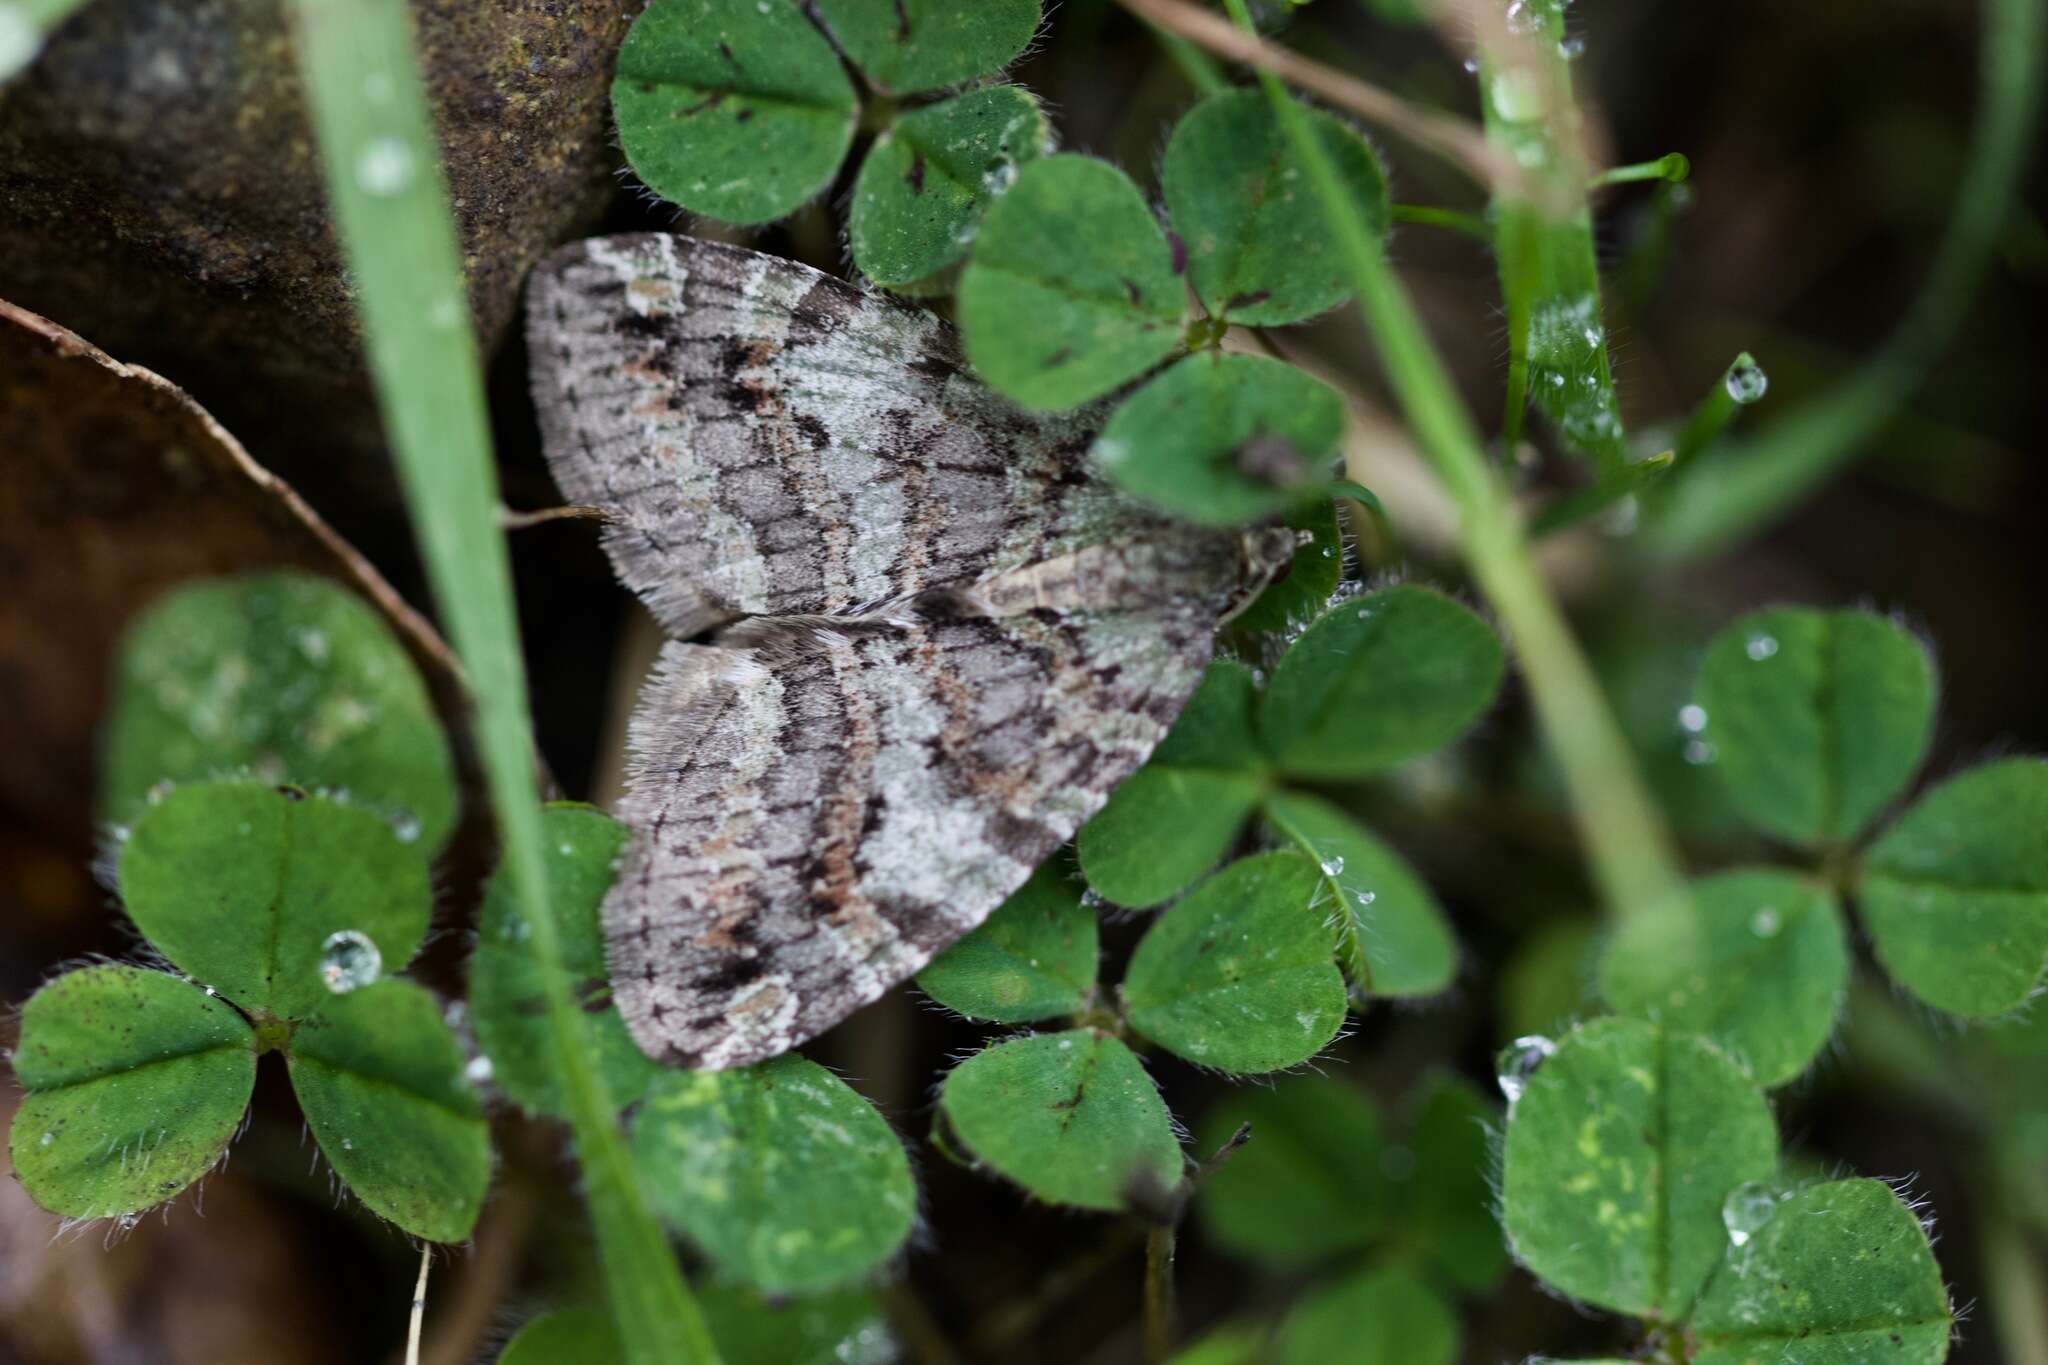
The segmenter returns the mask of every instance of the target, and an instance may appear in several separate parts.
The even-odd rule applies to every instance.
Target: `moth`
[[[608,556],[669,636],[631,722],[628,789],[617,810],[632,838],[601,913],[615,998],[638,1044],[655,1059],[702,1070],[748,1065],[791,1049],[884,993],[987,918],[1150,755],[1198,684],[1220,624],[1292,558],[1297,534],[1281,527],[1238,532],[1179,524],[1128,500],[1090,472],[1086,451],[1101,414],[1031,415],[979,384],[968,371],[955,332],[934,315],[778,257],[668,234],[589,239],[554,254],[537,269],[527,299],[532,384],[548,463],[566,497],[603,510]]]

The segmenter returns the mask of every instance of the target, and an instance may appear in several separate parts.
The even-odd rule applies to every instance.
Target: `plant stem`
[[[1396,395],[1421,447],[1461,509],[1460,544],[1475,579],[1512,635],[1539,720],[1561,766],[1598,887],[1612,915],[1625,920],[1683,905],[1682,886],[1664,826],[1588,665],[1547,590],[1506,492],[1409,298],[1296,102],[1270,71],[1261,70],[1259,77],[1340,247]],[[1244,0],[1225,0],[1239,26],[1250,27]]]
[[[1690,169],[1689,159],[1681,153],[1671,153],[1654,160],[1609,168],[1592,177],[1588,187],[1603,187],[1617,184],[1651,180],[1679,183],[1688,177]]]
[[[1147,1233],[1144,1287],[1144,1323],[1145,1355],[1148,1365],[1164,1365],[1172,1353],[1174,1310],[1173,1266],[1176,1243],[1176,1224],[1172,1221],[1150,1227]]]
[[[1658,560],[1681,562],[1712,554],[1771,524],[1865,450],[1869,441],[1898,414],[1951,342],[2010,216],[2039,126],[2048,8],[2038,0],[1987,0],[1980,50],[1983,91],[1968,163],[1943,240],[1925,284],[1898,329],[1877,356],[1845,382],[1784,416],[1757,437],[1698,461],[1665,501],[1665,515],[1645,528],[1643,543]]]
[[[1436,227],[1455,232],[1489,245],[1492,241],[1492,235],[1483,218],[1473,213],[1434,206],[1402,204],[1391,205],[1391,218],[1394,222]]]
[[[1371,122],[1378,123],[1449,162],[1483,185],[1511,184],[1522,178],[1519,168],[1489,145],[1481,131],[1463,120],[1418,106],[1384,89],[1261,40],[1254,31],[1240,32],[1219,15],[1183,0],[1117,0],[1126,9],[1159,29],[1178,35],[1219,56],[1286,77],[1288,81]]]
[[[506,871],[530,932],[611,1304],[631,1365],[714,1362],[718,1357],[664,1234],[646,1209],[602,1079],[594,1070],[561,961],[557,929],[550,907],[526,690],[478,356],[469,318],[460,254],[403,0],[294,0],[298,58],[323,156],[333,210],[358,291],[358,305],[380,405],[432,585],[474,699],[477,748],[497,819]]]
[[[2048,1362],[2048,1279],[2041,1258],[2022,1227],[2007,1214],[1994,1212],[1987,1217],[1981,1239],[1981,1253],[1985,1264],[1992,1325],[2007,1361],[2016,1362]]]

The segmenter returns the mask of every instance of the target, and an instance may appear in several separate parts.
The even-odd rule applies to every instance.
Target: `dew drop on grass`
[[[486,1084],[493,1079],[494,1067],[490,1058],[485,1055],[479,1055],[468,1063],[465,1069],[465,1075],[469,1082],[476,1085]]]
[[[1376,900],[1376,892],[1368,891],[1359,891],[1356,895],[1357,904],[1362,908],[1371,906]]]
[[[344,994],[375,982],[381,974],[382,966],[381,952],[373,940],[359,930],[342,930],[332,934],[323,942],[319,970],[323,983],[333,993]]]
[[[1335,877],[1343,872],[1345,864],[1343,857],[1338,855],[1334,855],[1321,861],[1320,866],[1324,876]]]
[[[374,139],[364,146],[356,159],[355,174],[357,185],[367,193],[381,198],[399,195],[411,186],[414,175],[414,156],[408,145],[397,137],[386,136]]]
[[[1737,1248],[1745,1246],[1770,1220],[1776,1211],[1778,1196],[1768,1187],[1755,1182],[1747,1182],[1734,1188],[1723,1202],[1722,1217],[1731,1245]]]
[[[412,843],[418,840],[422,832],[420,819],[410,811],[400,811],[392,816],[390,821],[395,835],[401,842]]]
[[[1717,756],[1717,750],[1712,743],[1696,738],[1687,741],[1682,751],[1685,762],[1694,766],[1705,766],[1713,763]]]
[[[1740,361],[1728,370],[1724,382],[1727,393],[1734,402],[1744,405],[1753,404],[1764,397],[1768,389],[1768,376],[1762,367],[1753,361]]]
[[[1698,734],[1704,731],[1707,725],[1708,717],[1706,710],[1697,704],[1687,704],[1678,711],[1678,723],[1681,729],[1690,734]]]
[[[1778,652],[1779,645],[1774,637],[1763,634],[1752,635],[1747,641],[1745,648],[1748,659],[1759,662],[1769,659]]]
[[[1751,920],[1751,928],[1754,935],[1759,938],[1768,938],[1775,937],[1782,926],[1782,918],[1775,906],[1765,906],[1755,912]]]
[[[1545,1060],[1555,1052],[1556,1044],[1550,1039],[1540,1035],[1527,1035],[1516,1039],[1499,1053],[1496,1063],[1497,1081],[1502,1092],[1510,1103],[1517,1101],[1525,1092],[1530,1079]]]

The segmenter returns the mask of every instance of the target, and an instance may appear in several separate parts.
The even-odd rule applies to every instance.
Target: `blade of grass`
[[[1482,112],[1488,136],[1500,151],[1528,172],[1525,182],[1496,186],[1492,217],[1509,341],[1508,387],[1502,422],[1504,454],[1510,456],[1519,441],[1526,407],[1532,404],[1552,422],[1571,448],[1593,459],[1603,484],[1622,478],[1629,458],[1609,360],[1588,192],[1590,168],[1583,140],[1584,121],[1572,92],[1570,60],[1563,51],[1563,0],[1527,0],[1522,24],[1474,24],[1480,41]]]
[[[1660,502],[1664,514],[1646,524],[1639,543],[1653,558],[1678,563],[1710,555],[1773,524],[1865,450],[1871,439],[1898,415],[1952,341],[2012,212],[2039,128],[2048,9],[2037,0],[1988,0],[1980,50],[1983,91],[1968,163],[1945,234],[1926,282],[1897,331],[1875,357],[1851,378],[1747,440],[1711,450],[1668,485]]]
[[[538,961],[611,1305],[632,1365],[714,1363],[718,1356],[663,1233],[645,1206],[604,1085],[590,1064],[549,908],[526,691],[477,350],[469,325],[461,258],[403,0],[294,0],[298,57],[326,167],[330,198],[358,292],[358,305],[386,432],[394,451],[432,585],[475,698],[477,741],[510,876]]]
[[[34,62],[49,34],[70,15],[83,7],[85,0],[8,0],[0,5],[0,84],[5,82]]]
[[[1589,666],[1549,594],[1502,483],[1411,301],[1317,139],[1311,135],[1303,111],[1272,72],[1261,68],[1259,77],[1342,251],[1391,384],[1420,445],[1461,509],[1460,542],[1473,575],[1513,637],[1540,722],[1564,772],[1577,823],[1608,911],[1619,919],[1682,913],[1686,903],[1665,829]],[[1251,27],[1244,0],[1225,0],[1231,16],[1242,27]]]

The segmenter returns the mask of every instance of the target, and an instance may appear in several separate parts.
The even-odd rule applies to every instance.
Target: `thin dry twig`
[[[406,1365],[419,1365],[426,1292],[433,1248],[431,1243],[422,1246],[420,1268],[410,1309],[406,1357]]]
[[[1240,31],[1224,16],[1180,0],[1118,0],[1126,10],[1221,57],[1271,71],[1290,84],[1379,125],[1448,160],[1491,189],[1503,189],[1521,184],[1523,171],[1489,144],[1479,126],[1449,115],[1425,109],[1375,85]]]

